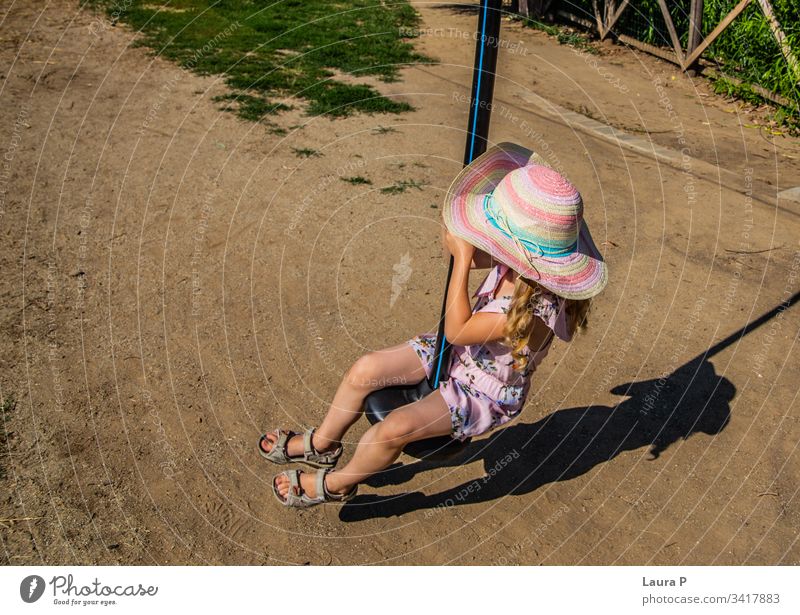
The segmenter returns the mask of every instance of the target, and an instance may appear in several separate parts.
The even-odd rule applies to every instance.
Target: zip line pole
[[[486,151],[488,144],[488,137],[499,43],[500,25],[502,13],[502,0],[482,0],[479,9],[477,35],[469,113],[464,159],[464,166],[468,165],[477,157]],[[430,385],[432,389],[436,389],[441,381],[449,376],[446,367],[449,363],[451,345],[445,340],[444,329],[447,295],[454,263],[451,255],[448,268],[434,356],[438,357]]]

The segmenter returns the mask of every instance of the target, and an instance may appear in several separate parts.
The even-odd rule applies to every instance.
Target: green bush
[[[717,63],[721,71],[750,84],[755,84],[793,101],[800,101],[799,75],[794,74],[782,52],[757,1],[753,0],[743,13],[738,16],[705,52],[703,57]],[[613,31],[626,34],[644,42],[659,46],[671,46],[668,31],[657,0],[632,0]],[[771,0],[777,18],[795,55],[800,57],[800,10],[797,0]],[[703,36],[707,36],[740,0],[705,0],[703,16]],[[685,49],[688,35],[690,0],[667,0],[671,17]],[[594,20],[592,0],[562,0],[561,5],[569,11]]]

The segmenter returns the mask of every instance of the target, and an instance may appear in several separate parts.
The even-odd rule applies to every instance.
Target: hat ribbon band
[[[514,241],[523,252],[527,253],[531,252],[539,256],[565,256],[574,253],[577,247],[577,240],[568,246],[562,248],[544,245],[526,239],[520,238],[517,234],[513,232],[504,213],[497,208],[494,204],[491,193],[485,195],[483,205],[484,213],[491,224],[505,235]]]

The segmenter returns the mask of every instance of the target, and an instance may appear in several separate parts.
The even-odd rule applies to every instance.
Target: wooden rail
[[[676,64],[684,71],[695,70],[704,52],[752,2],[756,2],[768,21],[770,29],[784,56],[796,81],[800,84],[800,62],[789,45],[788,40],[776,16],[770,0],[740,0],[732,10],[720,20],[709,34],[703,39],[703,10],[704,0],[691,0],[689,18],[687,45],[684,49],[680,41],[680,35],[668,10],[668,0],[657,0],[668,31],[671,48],[657,47],[623,34],[614,34],[618,40]],[[625,11],[636,4],[637,0],[592,0],[593,20],[578,16],[565,9],[565,4],[556,0],[513,0],[510,8],[531,19],[543,19],[554,4],[558,16],[596,32],[601,40],[609,36]],[[776,102],[785,98],[775,95],[766,97]],[[759,92],[767,92],[760,87]]]

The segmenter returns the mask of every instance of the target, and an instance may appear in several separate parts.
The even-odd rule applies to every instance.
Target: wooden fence
[[[674,63],[687,72],[697,70],[703,53],[753,1],[759,5],[769,24],[771,32],[790,68],[794,79],[800,82],[800,63],[788,43],[787,38],[777,19],[770,0],[740,0],[729,13],[719,20],[707,36],[703,37],[702,33],[710,24],[703,24],[703,10],[704,0],[691,0],[685,49],[681,43],[681,35],[676,28],[668,7],[669,0],[657,0],[662,15],[668,32],[671,48],[659,47],[613,31],[624,12],[636,4],[637,0],[591,0],[595,20],[577,15],[565,9],[568,3],[557,0],[511,0],[509,9],[531,19],[543,19],[555,15],[593,31],[603,40],[611,35],[622,43],[630,45]],[[780,104],[791,106],[797,104],[754,84],[753,89],[763,96]]]

